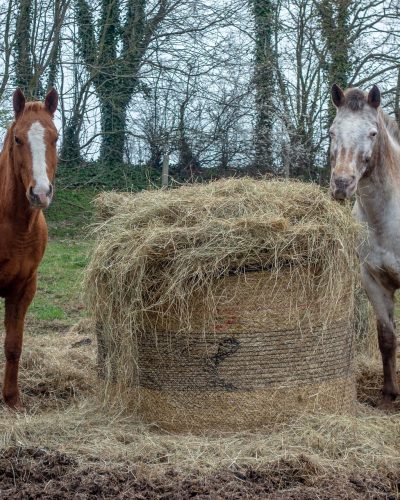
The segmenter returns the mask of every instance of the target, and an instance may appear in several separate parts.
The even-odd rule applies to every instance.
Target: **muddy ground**
[[[27,499],[63,499],[70,498],[79,499],[190,499],[259,498],[304,500],[309,499],[399,499],[400,474],[391,473],[377,477],[368,477],[361,474],[338,475],[337,473],[328,474],[320,469],[305,457],[290,461],[280,460],[263,469],[243,468],[232,470],[221,470],[209,475],[203,475],[194,472],[189,475],[182,475],[172,469],[158,475],[130,463],[126,463],[116,468],[97,463],[81,468],[73,458],[57,452],[41,449],[12,447],[3,452],[0,457],[0,498]]]

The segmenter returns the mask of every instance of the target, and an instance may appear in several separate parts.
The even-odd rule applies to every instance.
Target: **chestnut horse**
[[[47,242],[47,227],[42,209],[48,207],[52,199],[54,178],[57,164],[56,143],[58,135],[52,119],[58,103],[58,93],[53,89],[47,95],[44,102],[26,102],[22,90],[18,89],[13,94],[13,104],[15,120],[7,132],[0,158],[0,297],[5,298],[5,356],[6,360],[3,389],[3,397],[6,404],[13,409],[22,409],[18,385],[18,371],[22,345],[25,314],[35,294],[37,278],[37,270],[43,256]]]
[[[332,140],[330,151],[332,171],[331,180],[332,195],[337,199],[344,199],[356,194],[356,200],[353,211],[357,219],[366,224],[369,237],[361,244],[359,251],[362,284],[374,309],[377,320],[378,341],[382,359],[384,377],[381,407],[390,407],[393,401],[399,394],[399,389],[396,371],[396,339],[394,317],[394,293],[400,286],[400,133],[397,124],[380,109],[380,91],[375,85],[367,95],[355,87],[344,92],[336,84],[332,88],[332,100],[338,110],[330,131]]]

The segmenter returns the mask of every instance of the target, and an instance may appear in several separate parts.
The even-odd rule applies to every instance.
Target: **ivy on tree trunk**
[[[32,0],[18,0],[17,5],[15,30],[16,29],[14,52],[15,82],[17,86],[21,88],[28,100],[43,99],[48,89],[54,86],[59,66],[60,36],[62,25],[67,8],[67,4],[62,3],[61,0],[54,0],[51,4],[53,11],[53,25],[49,27],[51,34],[51,43],[47,43],[45,49],[38,55],[36,51],[38,25],[35,16],[35,11],[37,4]],[[47,71],[47,82],[43,82],[43,78]],[[36,53],[36,57],[32,55]]]
[[[329,86],[331,86],[335,83],[341,86],[344,90],[349,84],[352,68],[351,58],[352,46],[352,41],[350,25],[350,7],[354,0],[323,0],[318,4],[319,10],[322,36],[326,46],[329,60],[326,63],[326,70]],[[329,110],[329,124],[334,119],[336,112],[332,103],[330,101]]]
[[[270,0],[251,0],[251,6],[254,18],[255,32],[255,62],[254,75],[255,97],[257,118],[255,128],[255,155],[253,168],[260,172],[274,172],[273,162],[272,141],[273,117],[274,79],[274,61],[275,59],[273,47],[274,19],[274,2]]]
[[[121,10],[120,0],[101,0],[98,29],[96,29],[92,10],[87,0],[76,0],[76,8],[80,40],[81,54],[94,85],[100,105],[102,141],[100,152],[100,162],[107,164],[122,164],[124,157],[124,147],[127,130],[126,124],[127,118],[127,109],[133,94],[139,90],[138,75],[145,51],[150,41],[151,36],[165,15],[167,0],[160,0],[159,9],[151,20],[146,18],[146,0],[128,0],[125,8]]]
[[[327,77],[329,88],[335,83],[339,84],[344,90],[348,86],[352,69],[351,55],[352,49],[352,35],[350,27],[350,10],[353,0],[322,0],[317,4],[320,20],[322,37],[326,45],[328,59],[325,64],[325,70]],[[336,110],[330,98],[329,99],[327,122],[327,128],[329,128],[336,115]],[[321,177],[322,182],[328,183],[330,175],[330,169],[329,154],[328,152],[326,166]]]
[[[38,98],[38,93],[33,82],[33,70],[31,56],[31,39],[29,35],[31,31],[32,5],[32,0],[19,0],[16,21],[15,57],[15,79],[16,85],[22,89],[28,99]]]

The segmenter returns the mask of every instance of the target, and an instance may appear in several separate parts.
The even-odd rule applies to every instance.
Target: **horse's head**
[[[58,136],[57,130],[53,122],[53,116],[57,108],[58,96],[56,90],[52,89],[47,95],[44,102],[26,102],[23,92],[19,88],[13,94],[13,105],[15,116],[15,122],[13,126],[12,149],[12,154],[17,176],[22,180],[28,200],[32,208],[47,208],[51,202],[53,194],[53,185],[57,163],[57,157],[56,144]]]
[[[331,190],[335,199],[345,199],[350,197],[355,193],[360,179],[369,171],[370,163],[378,133],[378,109],[380,105],[380,92],[377,86],[373,86],[368,95],[356,88],[347,89],[344,93],[338,85],[334,84],[332,88],[332,100],[337,109],[336,116],[330,129],[331,142],[330,151],[331,173]]]

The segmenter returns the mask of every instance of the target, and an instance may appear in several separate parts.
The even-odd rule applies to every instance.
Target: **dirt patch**
[[[398,498],[400,483],[400,469],[398,474],[392,472],[378,476],[365,476],[359,473],[346,475],[326,472],[304,456],[300,456],[295,460],[280,460],[258,469],[246,466],[231,470],[220,470],[205,475],[198,472],[183,475],[174,469],[163,471],[145,470],[136,464],[126,462],[118,466],[108,467],[95,462],[86,466],[79,465],[76,459],[61,453],[42,449],[32,448],[11,447],[0,454],[0,498],[27,499],[95,499],[99,498],[138,499],[186,499],[261,498],[267,496],[271,499],[355,499],[359,498],[390,499]]]

